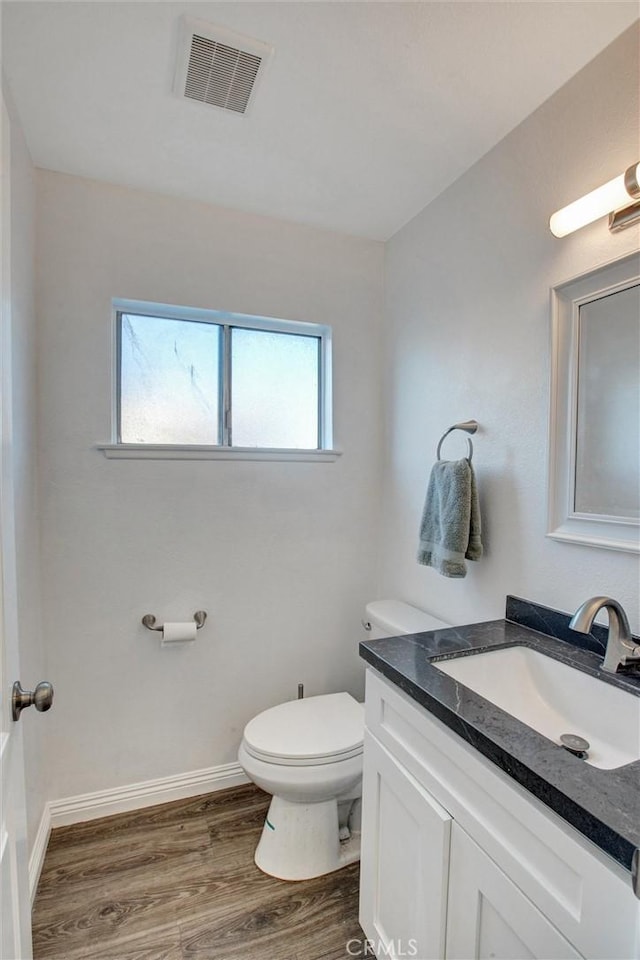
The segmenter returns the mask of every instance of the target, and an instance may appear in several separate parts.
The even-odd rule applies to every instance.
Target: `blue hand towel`
[[[462,578],[466,576],[467,570],[465,559],[474,561],[479,560],[482,554],[480,511],[474,472],[471,464],[466,458],[455,461],[436,461],[431,472],[420,527],[420,540],[417,558],[419,563],[432,567],[445,577]]]

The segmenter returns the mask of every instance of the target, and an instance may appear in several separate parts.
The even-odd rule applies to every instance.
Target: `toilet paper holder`
[[[148,629],[154,631],[163,631],[165,625],[156,625],[156,617],[152,614],[147,614],[142,617],[142,624]],[[199,610],[194,613],[193,618],[196,624],[198,630],[202,628],[207,618],[207,612],[203,610]]]

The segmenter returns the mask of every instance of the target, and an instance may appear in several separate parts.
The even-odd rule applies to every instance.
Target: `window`
[[[322,325],[126,301],[115,301],[117,348],[116,444],[101,447],[107,452],[123,445],[142,447],[208,447],[226,451],[328,451],[331,446],[330,386],[331,356],[330,328]]]

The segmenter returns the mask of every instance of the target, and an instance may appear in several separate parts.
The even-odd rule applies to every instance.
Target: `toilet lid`
[[[278,705],[259,714],[247,724],[244,733],[245,746],[257,757],[303,762],[325,759],[343,759],[361,752],[364,732],[364,707],[346,692],[294,700]]]

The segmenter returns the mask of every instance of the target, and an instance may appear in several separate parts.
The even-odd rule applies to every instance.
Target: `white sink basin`
[[[558,743],[561,734],[576,734],[590,742],[587,762],[599,768],[612,769],[640,759],[640,697],[634,695],[527,647],[515,646],[433,663],[437,668],[554,742]]]

